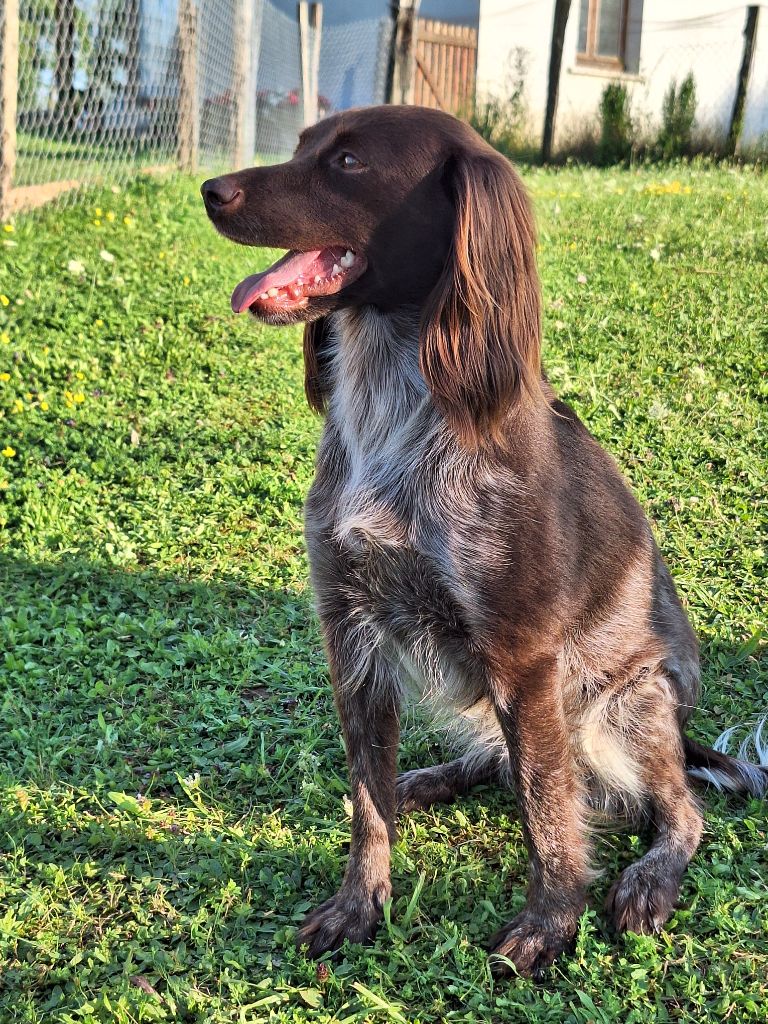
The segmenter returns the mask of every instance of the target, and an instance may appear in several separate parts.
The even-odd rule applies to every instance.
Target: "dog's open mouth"
[[[238,313],[251,309],[258,313],[274,313],[302,308],[314,297],[333,295],[361,276],[368,264],[364,256],[343,245],[305,252],[291,251],[263,272],[249,276],[237,285],[231,297],[232,310]]]

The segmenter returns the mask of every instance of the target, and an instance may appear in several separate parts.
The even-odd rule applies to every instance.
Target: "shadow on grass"
[[[4,909],[4,987],[12,999],[24,995],[41,1007],[76,1005],[82,991],[119,991],[128,1000],[135,977],[147,977],[154,991],[192,1012],[201,991],[223,991],[225,1000],[288,999],[293,986],[314,985],[315,969],[293,950],[293,930],[308,910],[336,891],[342,876],[349,826],[342,799],[348,790],[344,757],[316,626],[305,593],[251,586],[238,579],[189,580],[188,576],[122,569],[67,555],[45,564],[0,555],[0,635],[4,660],[2,693],[4,729],[0,734],[0,896]],[[394,851],[393,880],[396,896],[393,931],[383,927],[375,947],[346,955],[343,969],[376,988],[391,969],[393,950],[409,980],[420,963],[428,971],[435,940],[461,950],[477,972],[485,971],[482,945],[523,903],[527,860],[511,794],[486,786],[450,809],[439,808],[400,820],[402,841]],[[611,825],[601,837],[598,862],[608,870],[589,896],[598,916],[588,927],[598,942],[615,943],[600,905],[612,880],[643,848]],[[405,738],[404,767],[428,764],[445,755],[425,730],[410,729]],[[715,680],[726,664],[746,664],[744,653],[717,642],[705,649],[706,673]],[[704,852],[686,877],[683,902],[696,907],[709,863]],[[675,927],[687,929],[691,911],[683,910]]]
[[[344,756],[317,628],[307,594],[272,588],[256,588],[236,578],[203,580],[145,570],[133,572],[69,555],[42,565],[3,554],[0,558],[0,637],[4,651],[3,731],[0,735],[0,776],[5,794],[7,832],[23,842],[25,831],[60,846],[110,858],[119,857],[122,844],[133,846],[152,828],[178,851],[193,846],[206,862],[208,845],[226,844],[235,860],[290,861],[302,876],[318,873],[320,888],[331,890],[339,872],[339,857],[331,856],[318,838],[332,836],[338,846],[349,832],[342,801],[348,789]],[[760,652],[713,641],[704,650],[705,673],[713,687],[726,667],[741,669],[747,687],[757,688]],[[401,768],[432,764],[450,754],[418,721],[405,729]],[[514,800],[500,788],[484,787],[459,803],[464,809],[514,818]],[[710,737],[734,722],[717,722],[701,711],[693,716],[690,733]]]
[[[214,791],[227,764],[255,751],[265,772],[277,753],[288,758],[278,774],[281,781],[287,764],[333,737],[335,772],[343,779],[344,761],[321,642],[308,593],[253,585],[241,578],[190,579],[188,575],[126,569],[70,555],[42,564],[0,553],[0,636],[4,656],[6,732],[0,739],[1,771],[43,784],[61,779],[79,785],[129,785],[159,793],[173,789],[179,770],[210,776]],[[701,651],[706,705],[713,711],[695,710],[688,730],[707,741],[738,721],[719,721],[717,693],[722,678],[742,694],[743,722],[764,710],[748,706],[749,696],[759,692],[766,644],[758,639],[739,647],[711,638]],[[410,714],[406,720],[401,768],[421,767],[450,754],[418,720],[414,728]]]

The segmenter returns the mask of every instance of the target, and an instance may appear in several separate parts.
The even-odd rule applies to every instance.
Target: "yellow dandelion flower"
[[[164,259],[166,255],[165,251],[160,251],[158,254],[158,258],[162,260],[163,259]]]
[[[0,343],[4,345],[10,344],[10,335],[6,332],[0,332]]]
[[[51,349],[47,346],[44,346],[42,350],[43,354],[45,355],[49,354],[50,350]]]
[[[13,404],[12,411],[16,413],[20,413],[24,411],[24,405],[22,400],[16,399]]]
[[[3,372],[1,373],[0,374],[0,381],[9,381],[10,379],[10,374],[7,372]]]
[[[183,282],[184,286],[188,286],[190,283],[190,279],[187,275],[183,278]]]
[[[74,403],[78,404],[82,404],[85,400],[85,396],[83,392],[76,392],[73,396]]]
[[[123,217],[123,224],[126,226],[131,226],[133,222],[132,218],[128,216]]]
[[[111,223],[115,220],[115,216],[114,212],[108,210],[105,216],[107,221]]]
[[[43,400],[44,401],[40,401],[39,406],[41,410],[45,412],[49,410],[49,404],[48,402]]]
[[[84,373],[80,371],[76,371],[75,376],[78,380],[82,380],[81,381],[85,379],[85,375]]]
[[[9,481],[7,480],[0,480],[0,490],[6,490],[9,486]]]
[[[0,454],[6,458],[12,458],[16,455],[16,451],[9,445],[7,445]]]
[[[99,218],[94,218],[93,223],[95,226],[100,227],[102,222]]]
[[[10,304],[10,300],[5,294],[0,294],[0,305],[6,307]]]
[[[3,228],[4,232],[9,233],[13,233],[15,229],[13,225],[9,223],[8,223],[3,226]]]
[[[34,396],[31,392],[27,392],[25,395],[26,400],[31,402],[33,400]]]
[[[96,207],[98,208],[95,208],[94,213],[97,218],[100,218],[102,215],[102,211],[100,207]]]
[[[94,326],[98,327],[102,327],[104,323],[104,321],[103,320],[99,318],[94,322]]]

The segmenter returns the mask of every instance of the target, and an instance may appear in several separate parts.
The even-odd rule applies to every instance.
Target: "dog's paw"
[[[651,934],[659,931],[673,911],[679,894],[679,880],[673,872],[665,875],[639,860],[624,870],[613,885],[606,899],[606,908],[619,932],[629,931],[644,934]]]
[[[422,768],[404,772],[397,777],[396,792],[397,811],[402,814],[417,810],[425,810],[437,803],[450,803],[454,801],[457,795],[454,789],[447,784],[439,770],[432,768]]]
[[[309,913],[304,920],[296,936],[296,945],[300,948],[306,946],[306,955],[311,959],[315,959],[325,953],[338,950],[346,938],[355,943],[364,943],[370,940],[377,930],[382,914],[382,907],[389,893],[378,892],[373,895],[342,890],[333,897]]]
[[[520,975],[536,978],[541,977],[559,955],[570,948],[574,939],[577,923],[561,924],[531,910],[525,909],[507,925],[494,935],[489,943],[491,972],[498,978],[512,974],[509,966],[501,957],[511,960]]]

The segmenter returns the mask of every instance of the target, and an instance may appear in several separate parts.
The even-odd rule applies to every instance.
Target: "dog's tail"
[[[768,720],[767,715],[758,724],[755,730],[744,739],[739,748],[737,757],[727,753],[728,745],[739,728],[735,726],[722,733],[711,748],[683,736],[686,768],[691,777],[708,782],[720,790],[760,798],[768,795],[768,737],[762,737]]]

